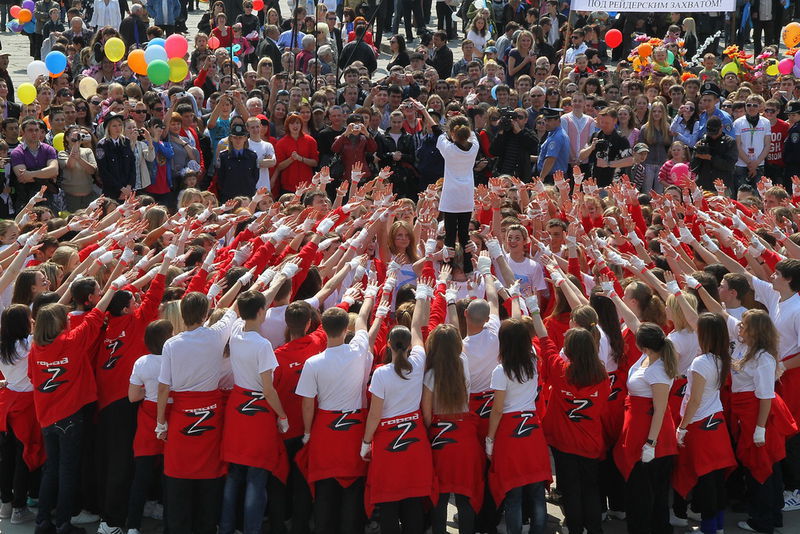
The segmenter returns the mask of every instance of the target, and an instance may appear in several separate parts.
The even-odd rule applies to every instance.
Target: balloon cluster
[[[144,50],[140,49],[134,50],[128,54],[128,65],[133,72],[142,76],[146,75],[155,86],[162,85],[169,81],[177,83],[183,81],[189,73],[189,67],[184,58],[188,51],[188,42],[184,36],[174,33],[165,39],[159,38],[152,39]],[[114,37],[105,42],[104,48],[107,58],[115,63],[124,57],[125,49],[124,43],[121,39]]]
[[[33,34],[35,30],[36,24],[33,18],[33,14],[35,6],[34,0],[24,0],[21,6],[15,5],[11,6],[9,10],[10,15],[14,18],[7,24],[7,28],[11,31],[16,32],[21,32],[23,31],[29,34]]]

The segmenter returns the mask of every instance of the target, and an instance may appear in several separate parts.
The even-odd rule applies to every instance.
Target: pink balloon
[[[790,58],[786,58],[781,60],[778,65],[778,69],[781,74],[787,74],[791,73],[794,66],[794,61]]]
[[[689,175],[689,168],[687,164],[683,163],[679,163],[674,165],[670,171],[670,175],[672,179],[672,183],[677,184],[681,183],[687,179]]]
[[[185,37],[179,34],[175,34],[168,36],[165,42],[165,49],[169,58],[183,58],[186,54],[188,50],[188,42]]]

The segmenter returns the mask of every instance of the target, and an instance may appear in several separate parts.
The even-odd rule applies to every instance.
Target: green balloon
[[[157,86],[165,83],[169,80],[170,70],[168,63],[162,60],[154,60],[147,66],[147,74],[152,84]]]
[[[669,65],[673,65],[675,58],[675,56],[673,52],[668,50],[667,59]]]

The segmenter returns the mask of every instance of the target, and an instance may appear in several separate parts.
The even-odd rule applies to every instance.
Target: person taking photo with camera
[[[530,182],[532,167],[531,156],[539,154],[539,143],[533,130],[527,127],[528,114],[523,108],[503,108],[501,112],[498,132],[490,146],[490,153],[498,158],[495,169],[496,174],[506,174],[518,177],[525,182]]]
[[[598,187],[606,187],[611,185],[616,170],[630,167],[633,163],[633,159],[630,154],[630,144],[616,129],[617,113],[615,109],[605,108],[599,111],[596,121],[600,129],[591,135],[589,142],[580,153],[580,161],[587,161],[591,167],[590,174],[596,179]]]

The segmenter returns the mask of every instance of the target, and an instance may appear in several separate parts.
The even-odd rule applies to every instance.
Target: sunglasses
[[[96,106],[101,104],[101,101],[97,100],[91,100],[89,104],[96,105]]]
[[[76,107],[76,111],[88,111],[88,108],[83,106],[79,106],[81,107]]]
[[[732,104],[724,104],[720,107],[725,108],[732,108]]]
[[[131,109],[131,113],[139,113],[143,114],[146,113],[146,110],[137,109],[133,109],[132,111]]]
[[[746,103],[746,107],[749,108],[755,108],[759,107],[759,104],[755,103]]]
[[[765,113],[777,113],[777,110],[772,108],[765,108]]]

